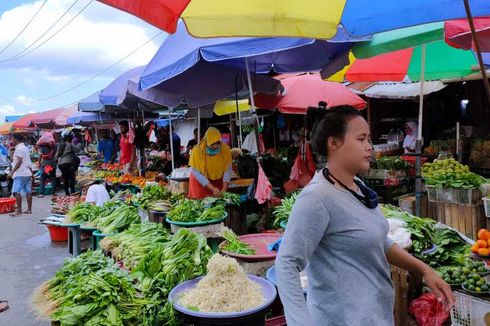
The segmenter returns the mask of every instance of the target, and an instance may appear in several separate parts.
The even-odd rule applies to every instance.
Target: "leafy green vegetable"
[[[221,234],[223,237],[227,242],[221,249],[228,252],[244,255],[255,255],[256,251],[254,249],[250,248],[250,245],[240,241],[239,237],[231,230],[229,229],[225,229]]]
[[[148,209],[154,201],[166,199],[170,199],[172,194],[168,188],[158,185],[149,185],[142,190],[140,195],[132,198],[132,202],[143,209]]]
[[[168,212],[168,218],[173,221],[184,222],[189,222],[208,221],[213,220],[220,219],[224,216],[225,212],[225,207],[223,202],[218,202],[216,201],[212,202],[212,208],[210,201],[206,199],[200,200],[183,199]],[[203,204],[207,202],[207,205]]]
[[[83,224],[95,220],[99,215],[101,211],[100,207],[93,205],[89,203],[82,202],[74,206],[68,213],[66,217],[63,222],[63,223],[67,224],[72,223],[78,223]]]
[[[384,156],[386,157],[381,157],[376,159],[372,164],[372,167],[376,169],[397,170],[407,170],[410,166],[410,164],[398,156]]]
[[[279,227],[280,223],[284,221],[286,221],[287,222],[292,209],[300,193],[301,192],[294,192],[285,198],[281,200],[281,205],[276,207],[273,213],[273,214],[275,218],[274,222],[274,226]]]
[[[108,234],[120,232],[128,228],[132,224],[137,224],[141,223],[141,219],[138,213],[138,210],[134,206],[122,205],[109,214],[104,216],[100,217],[97,222],[97,226],[104,234]]]
[[[484,183],[486,183],[486,179],[481,176],[469,171],[469,167],[461,164],[452,158],[451,159],[441,160],[436,160],[432,163],[425,163],[422,169],[422,173],[426,184],[440,188],[460,188],[467,189],[478,188]]]
[[[466,263],[466,258],[470,250],[470,246],[461,238],[457,232],[450,229],[436,229],[434,239],[434,243],[437,247],[436,251],[429,255],[419,255],[418,257],[431,266],[431,267],[436,268],[443,266],[462,266]]]
[[[431,247],[434,242],[435,228],[436,221],[430,219],[417,217],[401,210],[397,207],[390,205],[381,205],[381,209],[385,217],[398,219],[406,222],[407,224],[406,228],[411,234],[412,245],[409,250],[416,256],[419,257],[423,251]]]

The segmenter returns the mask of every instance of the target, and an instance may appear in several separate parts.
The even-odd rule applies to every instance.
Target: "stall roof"
[[[401,99],[412,99],[417,98],[420,94],[420,82],[410,83],[371,83],[367,85],[369,83],[362,83],[354,82],[346,86],[356,93],[371,98]],[[442,81],[428,81],[424,83],[424,96],[441,90],[447,86]]]

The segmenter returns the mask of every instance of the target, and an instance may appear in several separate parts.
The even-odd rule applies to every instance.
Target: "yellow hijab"
[[[210,180],[218,180],[222,178],[224,174],[228,169],[232,162],[232,158],[231,151],[228,145],[224,143],[221,143],[221,149],[219,153],[215,155],[208,155],[205,148],[216,142],[221,141],[221,133],[215,127],[210,127],[206,132],[203,139],[199,143],[199,144],[192,149],[191,155],[189,161],[189,165],[193,168],[197,170],[207,178]]]

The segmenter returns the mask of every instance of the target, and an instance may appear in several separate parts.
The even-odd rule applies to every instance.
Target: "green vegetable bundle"
[[[63,222],[63,223],[67,224],[72,223],[78,223],[83,224],[95,220],[99,215],[101,210],[100,207],[87,203],[83,202],[74,206],[68,213],[66,217]]]
[[[206,206],[210,204],[208,200],[207,205],[204,204],[206,199],[202,201],[199,200],[183,199],[169,211],[168,215],[167,215],[170,220],[178,222],[198,222],[215,220],[223,218],[225,214],[225,208],[224,204],[218,202],[214,202],[213,206]]]
[[[470,248],[466,241],[461,238],[457,232],[450,229],[436,229],[434,239],[434,243],[437,247],[436,251],[428,256],[420,255],[419,258],[434,268],[445,266],[461,266],[465,265]]]
[[[441,160],[436,160],[432,163],[425,163],[422,169],[422,173],[426,184],[440,188],[461,188],[466,189],[477,188],[487,181],[481,176],[469,171],[469,166],[461,164],[452,158],[451,159]]]
[[[97,222],[97,227],[102,233],[107,234],[117,233],[122,231],[126,229],[133,224],[137,224],[141,223],[141,219],[138,213],[138,210],[134,206],[122,205],[107,215],[100,217]]]
[[[231,230],[226,228],[226,229],[220,233],[227,242],[221,249],[222,250],[233,253],[244,255],[255,255],[256,251],[250,247],[250,245],[240,241],[239,237]]]
[[[132,274],[138,281],[138,287],[148,300],[159,303],[146,306],[147,316],[157,316],[157,324],[165,323],[169,321],[169,317],[166,313],[169,309],[168,305],[164,310],[169,292],[177,285],[185,281],[204,275],[206,272],[206,266],[209,259],[213,254],[204,237],[187,229],[181,229],[172,237],[171,242],[155,244],[153,248],[137,266],[133,269]]]
[[[100,243],[100,247],[105,250],[110,252],[114,258],[123,262],[125,267],[131,270],[149,253],[155,244],[161,244],[170,241],[171,237],[167,230],[160,224],[154,223],[143,223],[141,224],[133,224],[126,230],[120,233],[105,237]]]
[[[273,214],[275,218],[274,222],[274,226],[279,227],[281,223],[281,222],[285,221],[287,222],[292,209],[300,193],[298,192],[294,192],[285,198],[281,200],[281,205],[276,207],[274,210]]]
[[[143,188],[140,196],[133,197],[132,202],[137,205],[143,209],[148,209],[153,202],[158,200],[169,199],[171,198],[171,192],[165,187],[158,185],[150,185]]]
[[[387,157],[382,157],[378,158],[373,162],[372,167],[376,169],[395,170],[407,170],[410,166],[410,164],[404,160],[397,156],[385,156]]]
[[[401,210],[397,207],[390,205],[381,205],[381,209],[385,217],[398,219],[407,223],[406,229],[411,233],[412,244],[409,250],[417,257],[421,257],[423,251],[431,247],[434,243],[435,227],[436,222],[430,219],[417,217]]]

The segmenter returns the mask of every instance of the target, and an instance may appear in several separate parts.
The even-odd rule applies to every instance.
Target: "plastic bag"
[[[449,311],[445,310],[440,302],[438,302],[436,296],[432,293],[427,293],[412,301],[409,306],[409,313],[414,316],[419,326],[442,326],[448,319],[450,314]]]

